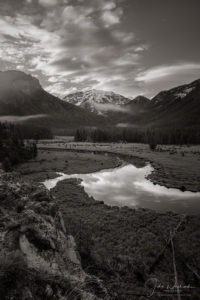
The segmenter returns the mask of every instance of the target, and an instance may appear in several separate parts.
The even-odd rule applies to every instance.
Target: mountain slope
[[[129,102],[128,105],[137,105],[144,106],[150,104],[150,101],[147,97],[140,95],[138,96]]]
[[[116,123],[118,122],[118,125],[136,127],[150,127],[163,128],[172,127],[177,128],[196,127],[200,127],[200,80],[196,80],[191,83],[180,86],[170,89],[167,91],[162,91],[151,100],[149,100],[143,96],[139,96],[134,99],[127,104],[123,106],[127,110],[122,113],[112,113],[111,120]]]
[[[195,94],[199,91],[200,85],[200,79],[199,79],[187,84],[183,85],[170,89],[166,91],[162,91],[155,96],[152,100],[153,103],[160,103],[164,101],[170,102],[168,101],[174,101],[180,99],[184,99],[184,98]]]
[[[90,90],[83,92],[83,91],[67,95],[62,99],[67,102],[83,108],[91,112],[93,112],[97,114],[103,114],[108,111],[113,110],[120,110],[119,106],[122,105],[128,104],[131,100],[127,98],[118,94],[116,94],[112,92],[103,91],[99,90]]]
[[[157,95],[151,100],[151,116],[149,116],[149,120],[153,125],[158,124],[165,126],[174,126],[178,127],[195,126],[200,126],[200,121],[199,117],[200,113],[200,80],[196,80],[189,84],[187,84],[170,89],[171,90],[161,92]]]
[[[102,118],[97,116],[81,108],[69,103],[67,103],[48,93],[42,88],[38,80],[22,72],[16,71],[7,71],[3,72],[0,72],[0,116],[30,116],[35,115],[35,118],[28,121],[36,124],[50,127],[54,130],[60,128],[60,129],[67,128],[75,128],[84,125],[92,125],[101,124],[106,121]]]

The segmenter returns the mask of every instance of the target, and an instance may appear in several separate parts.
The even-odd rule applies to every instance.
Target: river
[[[81,184],[88,195],[93,197],[96,201],[104,201],[105,204],[113,206],[127,206],[133,208],[137,208],[139,207],[152,209],[160,212],[173,211],[178,213],[191,214],[200,214],[200,193],[195,193],[188,191],[183,191],[173,188],[168,188],[153,183],[146,178],[153,171],[153,167],[149,164],[141,168],[138,168],[130,163],[117,168],[100,171],[88,174],[74,174],[70,175],[62,173],[57,173],[58,177],[44,181],[43,183],[49,190],[55,187],[59,181],[74,178],[81,178]]]

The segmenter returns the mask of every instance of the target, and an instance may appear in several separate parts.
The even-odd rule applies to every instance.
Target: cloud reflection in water
[[[56,173],[61,176],[54,179],[46,180],[43,184],[49,189],[55,187],[58,182],[67,179],[74,178],[78,178],[82,179],[81,185],[83,186],[86,193],[90,196],[97,200],[102,201],[109,205],[136,207],[143,207],[153,209],[160,211],[167,211],[172,210],[181,213],[195,214],[200,212],[200,193],[195,193],[187,191],[183,192],[178,189],[171,188],[169,189],[159,185],[155,185],[145,178],[154,170],[149,164],[142,168],[138,168],[130,164],[113,169],[105,170],[89,174],[75,174],[69,175],[62,173]]]

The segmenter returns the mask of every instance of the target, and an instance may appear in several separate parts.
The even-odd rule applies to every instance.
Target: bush
[[[35,142],[25,144],[20,130],[18,126],[11,124],[0,123],[0,163],[2,163],[2,166],[5,171],[10,171],[13,165],[35,157],[37,156],[37,146]]]
[[[2,163],[2,167],[5,172],[8,172],[12,170],[10,169],[12,169],[10,160],[7,156],[3,161]]]
[[[1,253],[0,256],[0,294],[2,298],[0,299],[9,299],[5,296],[10,292],[10,290],[15,288],[16,281],[23,276],[25,280],[27,267],[23,254],[18,250],[8,253]]]
[[[150,150],[155,151],[157,146],[155,143],[150,143],[149,146]]]

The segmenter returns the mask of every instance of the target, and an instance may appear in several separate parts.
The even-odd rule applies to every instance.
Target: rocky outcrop
[[[5,173],[1,171],[0,174],[0,289],[1,299],[57,299],[61,300],[68,299],[108,299],[105,289],[101,285],[100,281],[97,277],[87,275],[83,270],[81,264],[80,257],[76,249],[76,244],[73,236],[67,233],[61,213],[55,203],[53,198],[43,186],[35,186],[29,183],[22,182],[14,173]]]

